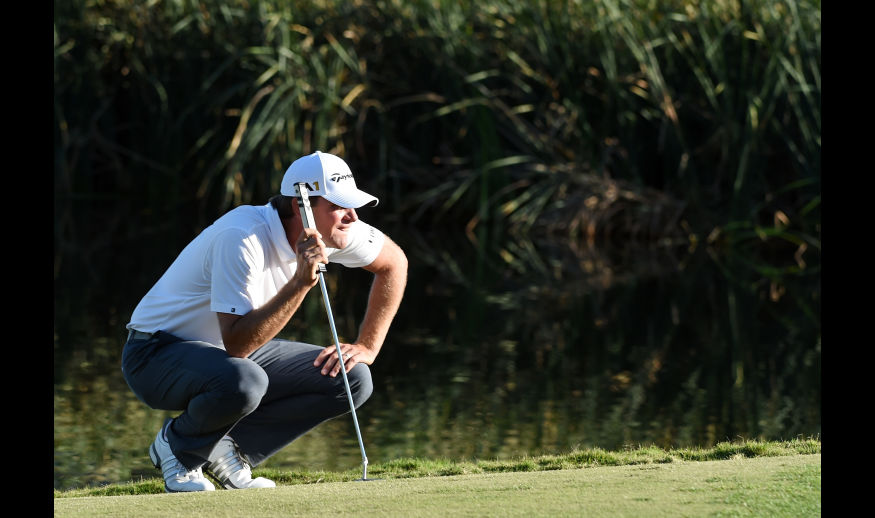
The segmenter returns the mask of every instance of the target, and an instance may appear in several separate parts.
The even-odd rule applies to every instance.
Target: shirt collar
[[[269,203],[265,205],[266,209],[266,215],[269,226],[271,239],[278,252],[279,257],[282,261],[289,262],[295,261],[295,254],[292,249],[277,211]]]

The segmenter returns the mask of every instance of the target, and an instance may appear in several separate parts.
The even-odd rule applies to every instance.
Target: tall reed
[[[260,203],[277,191],[282,172],[295,157],[319,149],[343,155],[359,174],[360,182],[387,200],[388,217],[428,232],[437,224],[464,234],[479,246],[498,246],[508,234],[525,235],[534,228],[578,241],[621,237],[649,240],[670,236],[712,237],[713,246],[775,239],[819,253],[820,241],[820,2],[811,0],[702,2],[697,0],[483,1],[326,0],[198,2],[191,0],[74,0],[56,5],[54,27],[54,84],[57,271],[69,253],[98,255],[113,244],[107,235],[166,234],[181,243],[216,215],[239,203]],[[113,199],[136,200],[121,219],[106,216],[119,209]]]

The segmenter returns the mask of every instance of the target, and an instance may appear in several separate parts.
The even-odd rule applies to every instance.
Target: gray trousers
[[[169,427],[167,435],[174,455],[188,469],[193,470],[207,463],[214,447],[226,434],[236,441],[243,456],[252,466],[256,466],[320,423],[351,412],[341,373],[332,379],[312,364],[324,347],[278,339],[272,340],[245,359],[230,356],[224,349],[202,341],[186,341],[159,330],[150,339],[129,339],[123,348],[122,369],[125,380],[138,399],[153,409],[181,411]],[[355,407],[362,405],[371,395],[373,388],[369,367],[358,363],[347,375]]]

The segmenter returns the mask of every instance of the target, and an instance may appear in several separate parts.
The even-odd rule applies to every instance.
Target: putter
[[[361,452],[363,472],[362,478],[356,481],[369,481],[381,479],[367,479],[367,470],[368,462],[360,430],[353,399],[346,372],[345,364],[331,309],[324,276],[326,269],[325,265],[320,263],[318,269],[319,281],[332,335],[338,354],[338,358],[341,363],[340,369],[348,398],[357,437]],[[305,182],[295,183],[295,189],[298,194],[296,198],[300,211],[304,228],[317,229],[309,200],[309,193]]]

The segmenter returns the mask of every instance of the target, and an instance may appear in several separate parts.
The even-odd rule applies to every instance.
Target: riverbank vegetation
[[[593,2],[493,0],[481,1],[318,0],[248,2],[75,0],[54,6],[56,278],[81,266],[92,270],[115,238],[123,241],[160,234],[180,246],[214,217],[239,203],[262,203],[278,189],[282,173],[295,157],[318,149],[343,155],[358,174],[358,182],[380,196],[389,218],[427,233],[438,227],[460,233],[484,249],[500,250],[510,265],[524,259],[525,250],[501,246],[506,239],[544,233],[583,243],[617,238],[650,241],[675,238],[692,245],[764,250],[777,273],[820,267],[821,17],[819,1],[598,0]]]

